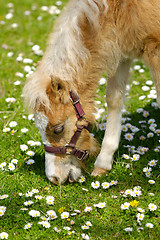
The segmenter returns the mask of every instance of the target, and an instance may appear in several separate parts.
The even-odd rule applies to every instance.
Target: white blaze
[[[46,136],[46,129],[49,122],[48,118],[43,114],[43,113],[39,112],[35,114],[35,122],[36,126],[38,129],[41,135],[43,143],[44,144],[48,146],[52,146],[48,140]],[[51,153],[45,152],[45,172],[47,177],[51,182],[52,180],[52,179],[55,174],[55,159],[56,157],[54,153]]]

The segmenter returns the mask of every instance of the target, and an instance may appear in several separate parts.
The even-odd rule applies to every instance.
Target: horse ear
[[[65,104],[66,103],[69,101],[69,87],[67,82],[62,80],[59,78],[51,75],[51,84],[52,90],[55,96],[56,100],[58,100],[63,103]]]

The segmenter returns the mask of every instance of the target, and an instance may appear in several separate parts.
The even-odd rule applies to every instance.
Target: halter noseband
[[[88,155],[88,151],[86,150],[79,150],[75,148],[76,143],[83,129],[90,131],[91,127],[91,125],[86,119],[85,121],[87,124],[87,126],[83,125],[78,125],[77,123],[77,129],[73,136],[71,138],[70,142],[66,145],[63,147],[53,147],[44,145],[45,151],[50,153],[61,154],[65,154],[72,155],[76,156],[79,160],[83,160],[82,161],[86,159]],[[76,114],[78,120],[83,118],[85,114],[82,107],[80,103],[80,99],[77,93],[73,91],[70,91],[70,98],[75,110]],[[68,150],[71,149],[71,151]]]

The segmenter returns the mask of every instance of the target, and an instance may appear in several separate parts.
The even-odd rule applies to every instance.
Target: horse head
[[[82,161],[86,158],[88,154],[95,154],[98,149],[97,142],[89,132],[91,123],[93,123],[94,119],[92,112],[92,103],[86,104],[86,98],[82,96],[81,103],[78,95],[78,91],[74,85],[69,82],[65,81],[53,76],[52,75],[47,84],[46,88],[46,92],[49,102],[49,107],[42,103],[36,102],[34,110],[35,114],[35,123],[41,135],[43,143],[45,147],[45,170],[47,178],[52,182],[56,184],[60,183],[64,183],[69,177],[69,182],[76,181],[80,177],[81,171]]]

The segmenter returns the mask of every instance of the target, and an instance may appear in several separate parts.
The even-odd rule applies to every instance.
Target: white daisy
[[[10,131],[11,129],[7,127],[3,129],[4,134],[5,133]]]
[[[20,130],[22,131],[20,132],[25,133],[29,131],[27,128],[24,128]]]
[[[142,90],[145,91],[149,91],[150,89],[150,87],[146,86],[142,86]]]
[[[9,163],[8,168],[10,171],[16,170],[15,169],[15,165],[13,163]]]
[[[130,156],[126,154],[124,154],[121,156],[125,159],[130,159]]]
[[[97,204],[92,205],[95,207],[102,208],[106,207],[106,203],[105,202],[101,202]]]
[[[103,189],[108,189],[110,187],[110,183],[106,182],[103,182],[102,185]]]
[[[147,134],[147,138],[151,138],[155,135],[151,132],[150,132]]]
[[[23,57],[22,56],[18,56],[16,59],[16,61],[21,62],[23,61]]]
[[[99,126],[99,128],[101,131],[106,129],[106,123],[100,123]]]
[[[39,190],[37,189],[32,189],[31,193],[32,191],[33,195],[35,193],[39,193]]]
[[[21,84],[21,81],[18,81],[18,80],[14,82],[14,86],[15,85],[17,86]]]
[[[153,224],[151,223],[146,223],[146,225],[145,226],[149,228],[153,228]]]
[[[16,127],[17,126],[17,122],[15,121],[11,121],[9,124],[10,127]]]
[[[24,76],[24,74],[20,72],[18,72],[14,75],[17,77],[23,78]]]
[[[36,51],[40,49],[40,46],[38,45],[34,45],[32,48],[33,51]]]
[[[137,210],[141,213],[145,212],[145,210],[141,208],[137,208]]]
[[[152,168],[150,167],[145,167],[144,169],[143,167],[143,172],[148,173],[146,172],[151,172],[152,170]]]
[[[104,85],[106,82],[106,80],[103,76],[101,79],[100,77],[99,84],[100,85]]]
[[[25,192],[25,196],[28,197],[32,197],[33,195],[33,193],[29,191],[26,193]]]
[[[33,204],[35,202],[31,201],[28,201],[24,202],[25,207],[26,206],[29,206]]]
[[[139,108],[135,111],[138,113],[142,113],[143,112],[143,108]]]
[[[36,210],[30,210],[29,213],[30,216],[35,217],[39,217],[40,216],[40,212]]]
[[[145,173],[146,177],[150,178],[151,174],[151,172],[147,172]]]
[[[113,180],[110,182],[110,186],[117,185],[117,181]]]
[[[126,202],[123,204],[121,204],[121,209],[124,210],[129,209],[130,203]]]
[[[127,189],[125,192],[126,195],[130,195],[132,191],[132,189]]]
[[[49,210],[48,212],[47,210],[47,215],[48,215],[50,220],[56,219],[57,217],[57,215],[55,211],[51,210]]]
[[[89,228],[90,227],[86,225],[82,225],[81,228],[83,230],[88,230]]]
[[[124,136],[125,139],[129,141],[132,141],[133,139],[133,134],[130,133],[126,133]]]
[[[143,100],[147,97],[144,95],[143,95],[139,97],[139,100]]]
[[[1,196],[0,197],[1,200],[8,198],[8,196],[9,195],[5,194]]]
[[[37,223],[43,226],[43,227],[48,228],[50,227],[50,223],[47,221],[42,221]]]
[[[28,120],[34,120],[34,114],[29,114],[28,116]]]
[[[91,185],[94,189],[98,189],[100,186],[100,184],[97,180],[96,182],[92,182]]]
[[[148,193],[150,197],[151,196],[155,196],[155,194],[153,193]]]
[[[80,176],[79,182],[81,183],[85,182],[85,177],[84,176]]]
[[[20,144],[20,148],[22,151],[26,151],[28,148],[28,146],[24,144],[22,144],[21,146]]]
[[[92,207],[86,207],[84,210],[84,212],[88,212],[92,211]]]
[[[6,162],[4,162],[0,164],[1,171],[2,169],[3,171],[6,166],[7,165]]]
[[[31,165],[35,163],[36,162],[32,159],[30,159],[27,161],[26,162],[27,165]]]
[[[141,68],[141,66],[140,65],[136,65],[132,68],[135,70],[140,70]]]
[[[4,232],[0,233],[0,239],[8,239],[8,233]]]
[[[31,151],[27,151],[26,154],[30,156],[34,156],[35,154],[35,152]]]
[[[89,240],[90,239],[89,235],[83,233],[81,234],[82,238],[82,239]]]
[[[142,195],[142,191],[140,190],[134,190],[134,193],[137,195],[135,196],[139,196]]]
[[[67,219],[69,217],[69,213],[67,212],[62,212],[61,215],[61,219]]]
[[[155,182],[156,181],[152,180],[147,181],[151,184],[155,184]]]
[[[41,146],[41,142],[37,141],[33,143],[36,145],[34,146]]]
[[[143,213],[139,213],[135,216],[137,217],[137,221],[142,221],[143,220],[145,215]]]
[[[24,227],[25,230],[31,228],[32,224],[33,223],[27,223]]]
[[[133,230],[133,228],[132,227],[128,227],[123,230],[127,232],[132,232]]]
[[[43,197],[39,195],[35,195],[35,199],[40,200],[43,198]]]
[[[11,163],[16,164],[18,163],[18,160],[17,159],[13,159],[12,158]]]
[[[92,223],[89,221],[88,220],[85,224],[90,227],[92,226]]]
[[[33,60],[28,58],[24,58],[23,61],[23,63],[28,64],[32,64],[33,62]]]
[[[4,206],[0,206],[0,216],[3,216],[6,210],[6,207]]]
[[[158,207],[154,204],[150,203],[148,206],[148,207],[150,211],[155,211],[157,208]]]
[[[130,159],[133,161],[138,161],[140,159],[140,155],[138,154],[134,154],[132,158]]]
[[[147,80],[146,83],[146,85],[150,85],[149,86],[153,85],[153,81],[151,80]]]
[[[5,101],[9,103],[13,103],[16,102],[16,99],[12,97],[8,98],[6,98]]]
[[[155,159],[152,160],[147,164],[152,167],[152,166],[156,166],[158,160],[153,160]]]
[[[32,140],[29,140],[28,142],[27,140],[27,144],[31,146],[34,146],[35,144],[36,143]]]
[[[54,197],[52,196],[47,196],[46,198],[47,204],[52,205],[54,204]]]

